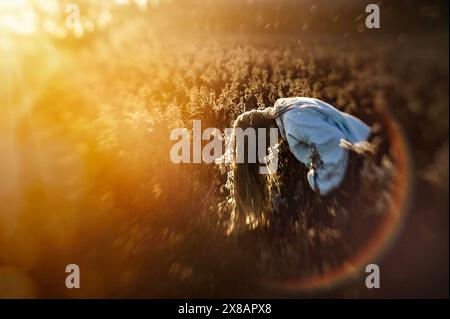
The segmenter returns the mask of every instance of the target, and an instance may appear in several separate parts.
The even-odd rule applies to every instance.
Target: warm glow
[[[82,17],[79,23],[73,26],[65,25],[65,19],[69,14],[68,7],[73,4],[78,5],[76,1],[56,0],[0,0],[0,34],[7,32],[18,35],[30,35],[40,30],[42,30],[58,38],[64,38],[71,30],[77,37],[81,37],[87,32],[91,32],[97,27],[103,30],[111,21],[111,12],[115,6],[120,7],[128,5],[136,5],[139,9],[144,10],[150,5],[153,9],[159,6],[159,0],[104,0],[93,2],[82,12]],[[84,10],[84,6],[80,5],[80,10]]]
[[[413,289],[413,298],[423,280],[414,283],[413,277],[420,272],[445,284],[445,278],[435,270],[446,269],[439,256],[448,251],[448,164],[448,61],[448,26],[447,7],[419,5],[417,1],[382,1],[382,30],[365,30],[362,1],[221,0],[0,0],[0,297],[125,297],[285,297],[338,296],[334,289],[343,283],[342,296],[382,297],[396,294],[390,288]],[[204,134],[195,134],[193,120],[201,120],[201,127],[225,132],[244,111],[272,106],[279,97],[308,96],[323,100],[371,125],[380,153],[349,167],[350,184],[343,183],[336,196],[324,200],[307,185],[303,166],[284,142],[280,142],[279,178],[263,180],[227,165],[199,163],[173,163],[170,153],[175,141],[169,135],[174,128],[185,128],[203,149],[208,141]],[[392,248],[398,249],[383,266],[382,287],[379,291],[363,289],[363,265],[379,261]],[[72,263],[81,266],[81,289],[65,289],[65,266]],[[238,186],[239,177],[266,183],[267,201],[265,209],[258,209],[259,190],[250,184]],[[246,190],[251,206],[242,205],[237,194]],[[276,126],[275,119],[265,119],[264,124]],[[405,11],[403,5],[415,6]]]
[[[33,33],[36,29],[37,17],[35,13],[32,8],[30,0],[0,0],[0,32],[8,31],[13,33],[20,34],[29,34]]]

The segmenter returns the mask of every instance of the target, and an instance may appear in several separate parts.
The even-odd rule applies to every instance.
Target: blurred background
[[[346,298],[369,297],[448,297],[448,43],[448,1],[380,1],[381,29],[367,29],[365,8],[371,1],[353,0],[272,0],[112,0],[82,1],[0,0],[0,297],[90,297],[327,297]],[[293,279],[289,285],[270,285],[274,271],[305,274],[300,270],[308,265],[308,274],[325,275],[341,265],[330,263],[333,248],[346,244],[341,240],[354,234],[341,234],[322,244],[320,251],[308,244],[313,254],[305,257],[300,248],[278,236],[258,233],[230,234],[225,231],[221,210],[223,178],[213,165],[195,164],[174,165],[169,159],[171,128],[191,127],[193,118],[202,120],[202,127],[225,128],[244,110],[272,105],[279,96],[314,96],[365,119],[383,109],[398,129],[396,135],[405,159],[405,196],[395,208],[397,217],[385,239],[366,260],[380,264],[382,288],[369,290],[364,285],[365,273],[355,265],[352,277],[337,281],[328,281],[316,290],[300,289]],[[81,288],[69,290],[65,285],[65,266],[74,263],[81,268]],[[353,238],[370,241],[371,232]],[[280,242],[277,248],[260,242]]]

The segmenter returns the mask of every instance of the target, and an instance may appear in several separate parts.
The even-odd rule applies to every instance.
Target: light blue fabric
[[[353,143],[367,140],[370,133],[370,128],[360,120],[353,116],[338,110],[329,104],[318,99],[302,97],[282,98],[277,100],[274,106],[277,124],[282,135],[287,141],[290,149],[294,156],[301,162],[310,167],[307,177],[310,185],[314,190],[318,189],[321,195],[325,195],[340,185],[345,176],[348,159],[348,151],[339,146],[340,140],[345,139]],[[311,167],[311,155],[314,145],[320,156],[321,166],[315,169]]]

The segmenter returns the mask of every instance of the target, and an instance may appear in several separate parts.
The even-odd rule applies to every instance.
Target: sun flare
[[[381,9],[381,29],[367,27],[363,1],[275,0],[0,0],[0,298],[132,298],[204,298],[367,298],[448,296],[448,164],[448,4],[447,0],[420,1],[377,1]],[[370,150],[341,149],[341,138],[356,134],[358,119],[370,127]],[[367,265],[380,265],[381,289],[367,284]],[[310,98],[288,118],[289,97],[317,98],[321,103],[312,105]],[[78,265],[82,288],[67,285],[70,265]],[[333,191],[325,196],[320,191],[319,168]],[[348,125],[328,103],[351,118],[355,125]]]
[[[32,34],[36,30],[37,18],[36,14],[29,0],[20,0],[16,1],[12,0],[0,0],[0,32],[4,31],[9,32],[16,34]]]

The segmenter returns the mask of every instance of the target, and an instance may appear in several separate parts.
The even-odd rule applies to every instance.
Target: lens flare
[[[382,110],[381,115],[391,142],[391,152],[396,169],[396,173],[392,184],[390,205],[384,214],[384,218],[367,244],[339,267],[324,273],[300,279],[294,279],[271,281],[264,280],[262,284],[274,289],[289,292],[313,292],[332,288],[358,277],[362,272],[366,265],[379,260],[386,251],[392,245],[403,225],[407,214],[407,209],[410,198],[412,186],[411,171],[412,173],[412,162],[407,140],[399,125],[387,110]]]

